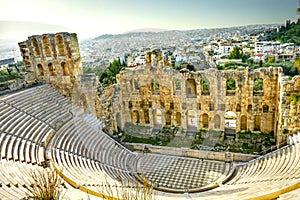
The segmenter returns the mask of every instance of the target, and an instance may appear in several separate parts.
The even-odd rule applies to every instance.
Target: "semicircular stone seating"
[[[137,182],[145,179],[154,185],[154,188],[163,192],[172,192],[176,193],[193,192],[190,196],[197,199],[242,199],[260,196],[265,197],[278,197],[282,191],[288,192],[300,186],[300,133],[289,137],[289,145],[273,152],[246,163],[233,165],[229,163],[191,158],[132,152],[102,131],[103,124],[93,116],[89,114],[62,95],[49,85],[45,84],[1,97],[0,102],[0,148],[1,158],[0,195],[4,199],[19,199],[27,195],[24,188],[31,183],[29,171],[46,165],[50,158],[51,167],[55,167],[66,180],[74,187],[79,189],[83,187],[101,193],[105,184],[109,184],[135,186]],[[178,196],[172,194],[174,198],[182,198],[182,194]]]

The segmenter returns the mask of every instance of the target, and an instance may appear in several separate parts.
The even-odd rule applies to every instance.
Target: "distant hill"
[[[141,29],[136,29],[123,33],[125,34],[129,33],[133,33],[148,32],[160,32],[169,31],[167,29],[163,29],[151,28],[145,28]]]

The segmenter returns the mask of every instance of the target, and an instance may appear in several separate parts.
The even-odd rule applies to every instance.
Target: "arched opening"
[[[171,111],[167,111],[166,114],[166,125],[169,126],[171,125],[171,118],[172,114]]]
[[[150,124],[149,111],[150,110],[144,110],[144,116],[145,122],[146,124]]]
[[[225,134],[228,135],[235,135],[236,133],[236,120],[237,116],[234,112],[230,111],[228,111],[224,114],[225,128]]]
[[[139,90],[139,84],[137,79],[134,79],[133,82],[133,86],[134,90]]]
[[[188,129],[191,130],[196,131],[197,129],[197,112],[193,110],[188,110],[187,114],[188,116],[187,115],[188,124],[187,122],[188,126]]]
[[[46,57],[51,57],[51,49],[50,48],[51,46],[49,38],[47,36],[43,36],[42,39],[45,53]]]
[[[208,114],[203,114],[202,117],[202,127],[204,128],[208,128],[209,123],[209,119]]]
[[[132,111],[132,123],[139,123],[139,114],[137,110],[133,110],[135,111]]]
[[[263,113],[268,113],[269,111],[269,106],[267,105],[263,105]]]
[[[176,126],[180,126],[181,124],[181,114],[182,113],[178,112],[176,114]]]
[[[203,79],[202,82],[202,95],[210,95],[210,84],[208,80],[207,79]]]
[[[69,75],[69,70],[67,64],[64,62],[62,62],[61,65],[61,70],[63,75],[66,76],[64,75]]]
[[[229,78],[228,80],[227,78],[226,85],[226,94],[227,96],[231,96],[235,95],[236,85],[236,83],[234,79],[233,78]]]
[[[179,79],[175,79],[174,82],[174,86],[176,91],[180,91],[181,89],[181,81]]]
[[[83,107],[84,108],[86,109],[88,106],[88,96],[84,94],[83,94],[80,96],[81,104]]]
[[[154,79],[154,81],[153,79],[151,84],[152,90],[152,92],[155,93],[159,93],[160,86],[158,81]]]
[[[248,112],[251,113],[252,111],[252,105],[250,103],[248,106]]]
[[[260,129],[261,122],[261,118],[260,115],[255,115],[254,118],[254,131],[260,131],[261,127]]]
[[[40,64],[37,65],[37,66],[39,73],[40,76],[44,76],[44,70],[42,65]]]
[[[49,63],[48,65],[48,69],[51,76],[56,76],[57,75],[55,67],[52,63]]]
[[[155,116],[154,120],[155,118],[155,125],[162,125],[162,113],[160,109],[156,109]]]
[[[236,108],[236,112],[241,112],[241,105],[239,104],[237,104]]]
[[[242,115],[241,118],[240,130],[247,130],[247,119],[245,115]]]
[[[60,56],[64,56],[66,55],[64,45],[64,41],[62,36],[60,35],[56,35],[55,38],[56,46],[57,44],[58,54]]]
[[[220,129],[220,122],[221,120],[219,115],[218,114],[214,116],[214,128],[216,129]]]
[[[253,95],[258,96],[264,95],[263,94],[263,79],[261,78],[256,78],[255,80],[254,78],[253,87]]]
[[[197,94],[196,83],[194,79],[187,79],[186,83],[187,81],[186,87],[187,97],[192,98],[196,97]]]
[[[40,51],[38,43],[36,38],[32,38],[32,43],[34,48],[34,52],[36,56],[40,56]]]

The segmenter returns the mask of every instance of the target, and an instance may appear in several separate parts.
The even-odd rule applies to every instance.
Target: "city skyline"
[[[217,28],[256,24],[283,24],[287,18],[295,22],[297,15],[298,0],[252,0],[248,1],[242,0],[215,0],[211,1],[205,0],[167,0],[161,1],[157,0],[147,1],[129,0],[131,1],[113,0],[108,1],[100,0],[80,0],[76,1],[66,0],[41,1],[33,0],[24,1],[20,0],[11,1],[7,0],[0,0],[0,21],[32,22],[53,25],[57,26],[57,31],[69,31],[76,32],[80,38],[95,37],[102,34],[119,34],[138,29],[148,28],[170,30],[184,30],[208,28]],[[30,35],[38,33],[37,29],[32,30],[28,26],[23,28],[24,34]]]

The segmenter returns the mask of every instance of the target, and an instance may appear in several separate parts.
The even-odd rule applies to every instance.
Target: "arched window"
[[[64,56],[66,55],[64,45],[64,41],[62,36],[60,35],[56,35],[55,38],[55,42],[57,46],[59,56]]]
[[[202,82],[202,95],[209,95],[210,93],[210,84],[208,80],[207,79],[203,79]]]
[[[181,81],[179,79],[175,79],[174,82],[175,90],[177,91],[181,90]]]
[[[182,113],[178,112],[176,114],[176,125],[179,126],[181,125],[181,114]]]
[[[263,105],[263,113],[268,113],[269,111],[269,106],[267,105]]]
[[[254,78],[253,87],[253,95],[254,95],[258,96],[263,94],[263,79],[261,78],[256,78],[255,80]]]
[[[40,76],[44,76],[44,70],[42,65],[40,64],[37,65],[37,66],[39,73]]]
[[[34,49],[34,53],[35,51],[36,56],[40,56],[40,51],[38,43],[36,38],[32,38],[32,42]]]
[[[48,69],[51,76],[53,76],[57,75],[55,67],[52,63],[49,63],[48,65]]]
[[[197,93],[196,83],[194,79],[187,79],[186,86],[187,97],[196,97]]]
[[[152,79],[152,90],[154,93],[158,93],[159,91],[160,86],[158,81],[154,79],[153,81]]]
[[[219,115],[215,115],[214,120],[214,128],[216,129],[220,129],[220,116]]]
[[[62,62],[61,65],[61,70],[63,75],[69,75],[69,70],[67,64],[64,62]]]
[[[149,112],[149,110],[144,110],[144,115],[145,123],[148,124],[150,123]]]
[[[48,37],[44,35],[42,38],[44,49],[46,57],[51,57],[51,47],[50,49],[51,46],[50,41]]]
[[[134,90],[139,90],[139,84],[137,79],[135,79],[134,78],[133,83]]]
[[[209,123],[208,114],[203,114],[202,117],[202,124],[203,128],[208,128]]]
[[[247,120],[246,116],[242,115],[244,116],[241,116],[241,119],[240,130],[247,130]]]
[[[136,110],[135,109],[132,113],[132,123],[139,123],[139,112]]]
[[[260,131],[261,118],[260,115],[255,115],[254,118],[254,131]]]
[[[236,85],[236,83],[234,79],[233,78],[229,78],[228,80],[227,78],[226,85],[226,95],[228,96],[235,95]]]
[[[171,117],[172,113],[169,111],[167,111],[166,114],[166,125],[169,126],[171,125]]]

